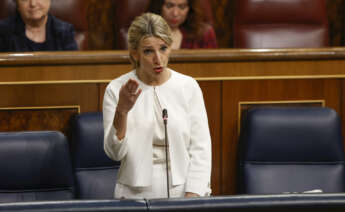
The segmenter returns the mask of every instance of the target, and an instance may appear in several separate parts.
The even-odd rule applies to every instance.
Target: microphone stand
[[[168,142],[169,144],[168,140],[167,125],[168,116],[167,109],[163,109],[163,117],[165,132],[165,145],[166,161],[166,169],[167,185],[167,197],[170,198],[169,181],[169,166],[168,162],[169,164],[168,155]]]

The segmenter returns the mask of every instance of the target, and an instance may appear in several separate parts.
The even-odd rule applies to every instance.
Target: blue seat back
[[[248,112],[241,131],[239,147],[239,171],[240,175],[239,180],[240,192],[248,194],[264,194],[290,192],[301,192],[319,189],[325,192],[345,192],[345,186],[344,152],[340,118],[334,110],[327,108],[316,107],[288,108],[273,108],[259,108],[253,109]]]
[[[77,115],[73,121],[71,145],[72,145],[71,151],[76,181],[76,191],[77,199],[109,199],[113,198],[113,194],[116,181],[116,177],[120,164],[108,158],[104,151],[103,146],[104,131],[103,128],[103,118],[101,112],[94,112],[92,113],[84,113]]]
[[[67,200],[74,199],[74,190],[73,175],[67,140],[63,134],[59,132],[47,131],[38,131],[34,132],[18,132],[0,133],[0,202],[40,201],[47,200]]]

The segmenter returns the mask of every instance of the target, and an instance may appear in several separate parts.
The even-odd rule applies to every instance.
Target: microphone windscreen
[[[162,115],[164,119],[168,118],[168,114],[167,109],[163,109],[162,113],[164,113]]]

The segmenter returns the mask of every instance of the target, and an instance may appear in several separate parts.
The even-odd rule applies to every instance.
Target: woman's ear
[[[137,50],[130,50],[129,53],[131,62],[132,62],[135,68],[139,68],[140,66],[139,58],[139,54],[138,54]]]
[[[137,61],[139,60],[139,56],[137,51],[135,50],[130,50],[130,54],[136,62]]]

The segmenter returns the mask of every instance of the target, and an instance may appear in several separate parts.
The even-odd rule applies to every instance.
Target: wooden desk
[[[299,49],[259,50],[231,49],[205,50],[180,50],[172,53],[170,67],[182,73],[190,75],[197,79],[204,93],[205,102],[208,114],[213,146],[213,162],[212,185],[214,194],[234,194],[236,185],[236,153],[240,115],[252,106],[269,105],[303,105],[310,106],[321,105],[333,108],[342,116],[343,127],[345,126],[344,113],[344,106],[345,48],[331,48],[327,49]],[[0,54],[0,131],[54,129],[68,133],[69,120],[72,115],[79,112],[101,111],[104,89],[109,81],[129,71],[132,67],[129,63],[127,51],[91,51],[89,52],[64,52],[12,54]]]

